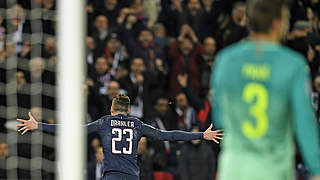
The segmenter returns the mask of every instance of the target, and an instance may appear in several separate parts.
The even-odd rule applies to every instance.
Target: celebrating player
[[[226,134],[222,149],[218,171],[218,180],[289,180],[294,179],[294,160],[295,148],[294,137],[295,135],[307,169],[316,180],[320,175],[320,147],[318,125],[316,121],[311,103],[309,71],[305,59],[297,53],[281,45],[280,41],[284,38],[289,26],[289,9],[284,0],[252,0],[248,2],[247,13],[251,30],[249,40],[245,40],[223,50],[218,55],[211,79],[211,85],[213,93],[214,118],[219,128],[220,122]]]
[[[180,131],[165,131],[156,129],[142,122],[136,118],[126,116],[129,112],[130,100],[128,96],[119,94],[112,100],[112,106],[110,110],[112,115],[110,116],[105,116],[96,121],[86,125],[88,133],[94,132],[98,132],[102,140],[104,157],[103,161],[104,175],[104,179],[111,180],[127,179],[128,180],[139,180],[139,169],[137,163],[137,151],[138,143],[141,137],[144,136],[158,140],[162,140],[177,141],[182,140],[187,141],[197,139],[213,140],[214,142],[218,143],[217,139],[222,139],[222,134],[220,130],[215,131],[211,131],[212,125],[203,133],[195,133]],[[16,126],[21,127],[18,131],[23,134],[30,130],[34,130],[38,129],[49,132],[55,132],[57,126],[61,126],[61,125],[41,123],[36,121],[32,116],[29,112],[29,120],[16,119],[23,123]]]

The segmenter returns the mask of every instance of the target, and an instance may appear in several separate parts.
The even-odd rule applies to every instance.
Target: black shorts
[[[137,176],[131,175],[124,173],[115,171],[111,171],[109,172],[105,172],[103,178],[103,180],[139,180],[139,177]]]

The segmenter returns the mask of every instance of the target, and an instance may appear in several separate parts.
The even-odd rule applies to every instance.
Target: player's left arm
[[[47,132],[55,133],[57,128],[58,127],[62,125],[63,124],[50,124],[38,122],[32,115],[31,112],[28,113],[30,120],[18,119],[16,120],[22,123],[16,125],[16,127],[21,128],[17,131],[19,132],[23,135],[24,134],[28,131],[37,130],[37,129],[40,130]],[[91,123],[89,123],[83,126],[87,128],[87,132],[90,133],[97,131],[101,126],[102,122],[102,118]]]
[[[290,88],[291,96],[291,104],[293,109],[294,121],[294,127],[297,140],[302,156],[307,167],[311,174],[312,175],[320,176],[320,144],[318,124],[315,115],[312,105],[311,101],[310,84],[310,77],[309,73],[306,69],[307,65],[304,65],[295,71],[292,83],[292,87]]]
[[[218,144],[219,143],[217,139],[224,139],[220,136],[224,136],[223,135],[220,130],[213,131],[211,130],[213,126],[211,123],[210,127],[204,132],[189,132],[177,130],[170,131],[160,130],[146,124],[142,124],[142,132],[143,136],[144,136],[157,140],[180,141],[188,141],[192,140],[199,139],[211,140]]]

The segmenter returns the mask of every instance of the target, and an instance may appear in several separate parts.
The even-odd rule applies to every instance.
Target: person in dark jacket
[[[146,137],[142,137],[139,142],[138,145],[138,164],[140,168],[140,180],[152,180],[154,179],[153,172],[152,159],[151,154],[147,148],[147,139]]]
[[[189,25],[184,25],[181,30],[181,33],[177,41],[176,41],[170,45],[168,55],[169,53],[169,64],[171,64],[170,85],[170,89],[171,97],[175,97],[175,95],[182,89],[178,84],[177,79],[178,74],[189,74],[190,88],[198,95],[199,87],[199,64],[197,56],[203,51],[203,45],[199,42],[197,37],[192,29]]]
[[[181,149],[181,153],[179,157],[179,167],[180,178],[184,180],[213,180],[215,176],[215,168],[216,170],[215,163],[216,159],[213,155],[213,152],[209,144],[200,140],[193,140],[193,141],[185,143]],[[193,127],[191,131],[192,132],[199,132],[199,128],[197,127]]]
[[[94,162],[89,162],[88,165],[88,180],[102,180],[103,174],[103,150],[102,146],[101,146],[97,148],[95,154],[95,158]]]
[[[144,62],[142,58],[134,58],[131,63],[130,69],[130,73],[119,80],[120,88],[125,90],[132,101],[132,104],[130,110],[130,115],[135,116],[140,118],[144,117],[145,118],[149,117],[151,110],[151,105],[150,96],[152,93],[151,89],[161,88],[162,81],[164,80],[162,72],[155,73],[151,73],[145,72],[145,67]]]

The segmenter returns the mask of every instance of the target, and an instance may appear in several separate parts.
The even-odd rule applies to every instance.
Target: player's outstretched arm
[[[170,131],[160,130],[146,124],[142,124],[142,132],[143,136],[144,136],[157,140],[180,141],[188,141],[192,140],[199,139],[211,140],[219,144],[218,139],[223,139],[222,137],[223,135],[220,130],[213,131],[211,130],[213,126],[211,123],[210,127],[204,132],[189,132],[177,130]]]
[[[28,131],[36,130],[39,129],[48,132],[52,132],[53,134],[56,130],[56,128],[57,124],[50,124],[38,122],[32,115],[30,111],[28,114],[29,116],[29,120],[19,119],[16,120],[23,123],[21,125],[21,123],[16,125],[16,127],[21,128],[17,131],[19,132],[23,135]]]
[[[16,127],[21,128],[17,131],[19,132],[23,135],[28,131],[35,130],[40,129],[38,130],[43,130],[43,131],[55,133],[56,131],[57,126],[61,126],[61,124],[51,124],[43,123],[36,121],[36,119],[32,116],[31,112],[28,113],[30,120],[18,119],[16,120],[23,123],[21,124],[17,124]],[[102,119],[100,119],[82,126],[85,128],[87,128],[87,132],[90,133],[95,132],[101,127],[102,123]]]

